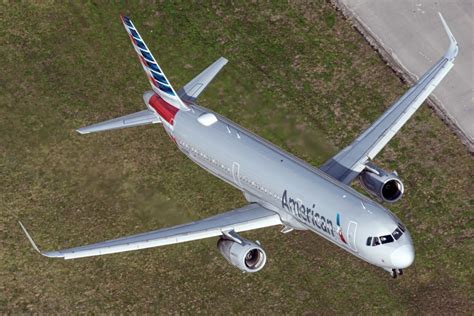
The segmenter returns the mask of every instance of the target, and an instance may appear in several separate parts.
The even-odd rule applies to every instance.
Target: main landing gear
[[[401,269],[392,269],[391,272],[392,279],[393,277],[394,279],[398,277],[396,276],[400,276],[403,275],[403,270]]]

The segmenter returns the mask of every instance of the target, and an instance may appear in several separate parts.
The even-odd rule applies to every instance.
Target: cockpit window
[[[397,226],[398,226],[394,231],[392,234],[376,237],[368,237],[366,244],[368,246],[377,246],[381,244],[384,244],[393,242],[398,239],[402,236],[406,229],[402,224],[398,223]]]
[[[378,237],[374,237],[373,240],[372,246],[375,246],[380,245],[379,238]]]
[[[400,223],[398,223],[398,225],[399,229],[403,232],[407,231],[406,230],[405,226]]]
[[[385,236],[381,236],[380,239],[381,243],[384,244],[389,243],[394,241],[394,237],[393,239],[392,235],[383,235]]]
[[[370,246],[372,241],[372,237],[368,237],[366,244],[368,246]]]
[[[403,232],[398,228],[396,228],[394,232],[392,234],[395,240],[397,240],[402,236]]]

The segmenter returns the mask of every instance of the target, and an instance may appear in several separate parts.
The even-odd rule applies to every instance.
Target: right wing
[[[125,128],[149,124],[153,124],[161,122],[160,118],[153,111],[149,110],[144,110],[139,112],[134,113],[95,124],[77,129],[76,131],[81,134],[86,134],[95,132],[99,132],[108,130]]]
[[[207,86],[213,79],[228,61],[225,57],[221,57],[213,63],[178,91],[178,95],[184,100],[188,102],[194,102]]]
[[[20,221],[21,226],[34,249],[44,256],[55,258],[71,259],[116,253],[162,246],[223,235],[232,231],[238,232],[245,231],[282,224],[278,214],[257,204],[249,204],[247,206],[191,223],[121,238],[84,246],[55,251],[44,252],[40,251],[27,231]]]
[[[439,13],[443,25],[450,41],[450,45],[445,55],[422,76],[417,83],[413,86],[366,130],[349,145],[330,159],[320,167],[322,171],[345,184],[349,184],[367,167],[367,163],[376,156],[393,137],[416,111],[446,75],[454,65],[453,63],[458,53],[458,45],[452,33],[440,13]]]

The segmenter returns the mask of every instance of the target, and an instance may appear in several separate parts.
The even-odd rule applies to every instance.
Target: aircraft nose
[[[394,267],[398,269],[402,269],[408,267],[413,263],[415,255],[413,246],[411,245],[402,245],[394,251],[391,255],[391,261]]]

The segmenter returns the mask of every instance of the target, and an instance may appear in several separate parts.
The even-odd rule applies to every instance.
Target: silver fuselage
[[[189,105],[190,111],[180,111],[175,115],[173,127],[164,124],[165,129],[175,141],[181,151],[188,157],[207,171],[242,191],[249,202],[256,202],[279,213],[282,221],[291,229],[310,230],[354,255],[370,263],[386,269],[405,268],[413,261],[414,254],[411,236],[407,231],[396,241],[376,246],[366,246],[368,237],[388,235],[392,233],[401,221],[388,210],[350,187],[335,180],[324,173],[218,114],[197,105]],[[205,113],[213,113],[218,121],[207,127],[199,122],[198,118]]]

